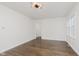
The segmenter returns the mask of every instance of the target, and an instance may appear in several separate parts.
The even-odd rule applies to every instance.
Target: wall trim
[[[16,47],[21,45],[25,43],[27,43],[32,40],[35,40],[33,39],[26,41],[24,41],[13,46],[0,51],[1,54],[5,54],[3,53],[5,52]]]
[[[52,40],[61,41],[65,41],[67,40],[59,39],[53,39],[45,38],[41,38],[44,40]]]
[[[69,45],[74,51],[79,57],[79,54],[77,50],[67,41],[66,41]]]

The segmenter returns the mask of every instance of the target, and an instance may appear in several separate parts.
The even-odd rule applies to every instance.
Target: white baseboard
[[[71,47],[75,52],[75,54],[76,52],[78,56],[79,54],[79,53],[68,41],[60,39],[55,39],[53,40],[62,41],[66,41]],[[54,39],[50,39],[46,38],[48,39],[42,38],[44,40],[52,40]]]
[[[4,52],[16,47],[25,43],[31,41],[29,40],[30,41],[25,41],[23,42],[13,46],[5,49],[1,51],[0,52],[0,53],[4,53]],[[78,55],[79,55],[78,51],[67,41],[66,41],[71,47],[77,54]],[[44,39],[43,37],[43,40],[52,40],[50,39]],[[59,41],[65,41],[63,40],[56,40]],[[32,38],[31,40],[33,40]]]
[[[75,52],[79,57],[79,52],[67,41],[66,41]]]
[[[64,41],[66,40],[58,39],[51,39],[41,38],[44,40],[53,40],[60,41]]]
[[[2,54],[7,51],[18,46],[28,42],[32,40],[34,39],[32,39],[30,40],[21,42],[21,43],[16,44],[13,46],[0,51],[1,54],[2,52]]]

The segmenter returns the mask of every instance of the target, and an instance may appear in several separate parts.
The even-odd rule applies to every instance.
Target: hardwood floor
[[[44,40],[36,39],[34,40],[33,40],[29,42],[22,45],[16,47],[3,53],[1,53],[1,56],[77,56],[77,55],[67,43],[63,41],[59,41],[49,40]]]

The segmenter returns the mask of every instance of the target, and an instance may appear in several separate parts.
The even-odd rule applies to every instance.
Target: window
[[[67,35],[68,35],[73,38],[77,37],[75,35],[76,31],[75,33],[76,29],[75,26],[76,28],[76,17],[74,15],[70,17],[68,21],[67,28]]]

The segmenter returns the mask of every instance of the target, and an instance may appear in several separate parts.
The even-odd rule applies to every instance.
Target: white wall
[[[14,47],[18,45],[31,40],[35,38],[34,22],[32,20],[25,16],[19,13],[8,8],[4,6],[0,5],[0,52],[2,52],[6,50]]]
[[[40,27],[41,29],[40,30],[41,34],[39,35],[41,35],[43,39],[54,40],[59,40],[64,41],[66,36],[66,22],[65,18],[61,17],[59,18],[48,19],[44,19],[36,20],[40,23]]]
[[[67,26],[68,24],[69,18],[73,16],[75,16],[75,19],[74,17],[76,24],[75,22],[75,26],[74,29],[75,27],[74,33],[75,31],[75,38],[73,35],[73,37],[67,34],[67,38],[66,36],[67,41],[77,54],[79,55],[79,3],[78,3],[75,8],[71,11],[67,18]]]
[[[35,24],[35,36],[37,37],[41,36],[41,21],[39,20],[33,20]]]

